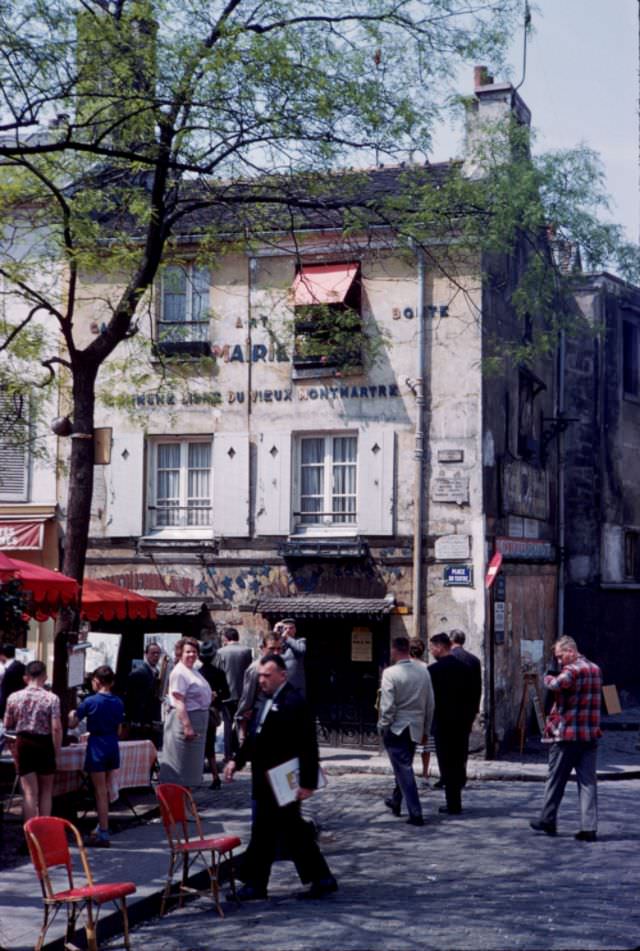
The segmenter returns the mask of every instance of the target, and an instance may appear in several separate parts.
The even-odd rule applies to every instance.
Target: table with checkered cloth
[[[110,801],[115,801],[118,797],[120,789],[150,786],[151,769],[158,755],[153,743],[148,740],[119,742],[120,760],[120,768],[112,772],[110,787]],[[77,790],[82,786],[86,744],[77,744],[62,748],[57,758],[57,768],[54,779],[53,796],[60,796]]]

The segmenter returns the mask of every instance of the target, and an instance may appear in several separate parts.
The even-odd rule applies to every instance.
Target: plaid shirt
[[[580,655],[574,662],[563,667],[558,676],[545,675],[544,684],[556,694],[555,702],[547,719],[545,735],[556,741],[580,741],[587,742],[599,738],[602,734],[600,727],[602,673],[598,666]]]

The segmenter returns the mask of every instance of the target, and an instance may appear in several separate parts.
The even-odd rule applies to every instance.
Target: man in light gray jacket
[[[403,797],[409,814],[408,825],[423,826],[424,822],[413,769],[413,761],[416,744],[424,742],[430,731],[434,708],[434,696],[430,676],[425,666],[413,663],[410,658],[408,637],[397,637],[392,640],[391,653],[392,666],[386,668],[382,675],[378,726],[394,772],[396,783],[391,797],[385,800],[385,804],[396,816],[400,816]]]

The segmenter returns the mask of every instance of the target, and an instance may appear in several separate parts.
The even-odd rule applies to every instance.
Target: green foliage
[[[16,644],[24,642],[28,628],[28,620],[24,619],[28,606],[24,592],[19,581],[12,580],[0,585],[0,640]]]
[[[389,343],[388,335],[376,327],[365,326],[358,311],[347,306],[323,304],[296,307],[296,314],[291,326],[293,338],[293,360],[296,365],[333,370],[337,375],[358,372],[374,364],[384,348]]]

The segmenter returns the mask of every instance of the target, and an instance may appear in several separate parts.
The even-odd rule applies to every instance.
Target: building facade
[[[553,358],[539,356],[525,366],[504,357],[498,373],[486,370],[501,343],[534,342],[540,321],[536,314],[518,317],[510,297],[527,259],[524,246],[503,257],[449,251],[446,270],[429,261],[437,260],[384,226],[359,233],[309,218],[297,231],[270,231],[244,251],[231,241],[224,253],[204,254],[195,228],[182,234],[150,300],[148,373],[121,377],[116,399],[100,410],[96,425],[112,428],[111,463],[96,467],[87,573],[157,598],[161,612],[154,629],[196,634],[230,623],[253,646],[278,617],[294,617],[308,645],[306,668],[308,695],[316,709],[321,738],[332,743],[377,744],[375,701],[381,670],[388,661],[390,638],[399,633],[427,638],[438,631],[461,627],[484,669],[484,704],[477,741],[491,752],[508,741],[516,725],[526,671],[541,672],[556,630],[556,459],[548,425],[556,415]],[[508,115],[527,125],[529,113],[514,88],[477,77],[472,113],[472,141],[483,120]],[[97,273],[86,278],[85,336],[100,333],[114,281]],[[408,185],[412,169],[380,168],[363,175],[369,189],[391,193]],[[503,563],[490,594],[484,586],[488,562],[497,553]],[[140,626],[128,637],[127,661],[142,654]],[[162,361],[169,357],[181,367],[174,384],[164,382]],[[57,491],[64,531],[65,469],[59,469]],[[447,168],[432,166],[419,174],[436,180]],[[337,339],[331,327],[344,321],[348,331]]]
[[[640,408],[640,289],[608,274],[576,278],[574,296],[577,309],[577,330],[566,338],[563,365],[563,389],[567,424],[562,455],[565,485],[564,566],[564,623],[566,632],[575,636],[582,650],[602,666],[606,682],[614,684],[636,702],[639,696],[638,653],[635,619],[640,596],[640,490],[639,486]]]

